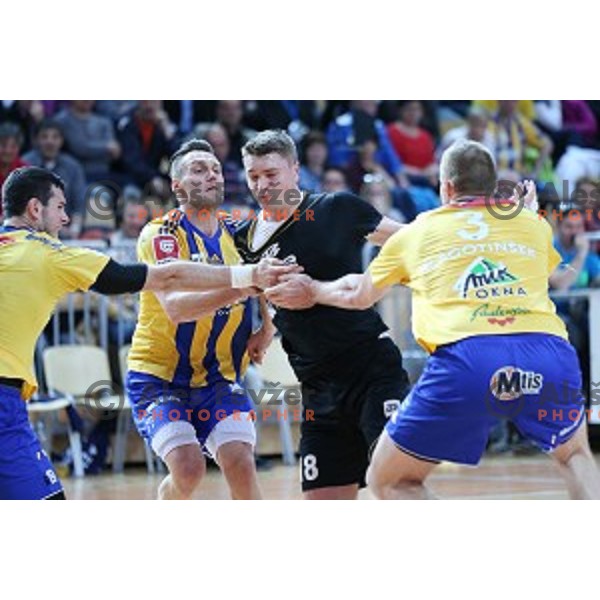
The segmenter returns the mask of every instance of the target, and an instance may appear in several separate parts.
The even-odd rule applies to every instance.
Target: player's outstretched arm
[[[281,277],[279,285],[265,291],[266,298],[279,307],[294,310],[306,309],[318,304],[328,305],[346,309],[356,310],[365,309],[371,306],[385,294],[387,288],[378,289],[373,286],[370,274],[351,274],[334,281],[328,282],[316,281],[305,275],[288,275]]]
[[[96,292],[107,295],[131,293],[142,291],[165,292],[176,291],[187,292],[217,290],[240,289],[256,287],[263,289],[275,285],[282,275],[302,272],[301,266],[293,265],[286,265],[275,259],[266,259],[255,265],[245,265],[230,267],[213,266],[181,261],[160,265],[149,265],[143,264],[123,265],[111,259],[104,267],[91,287]]]
[[[231,267],[226,267],[207,265],[188,262],[173,262],[162,265],[149,265],[147,278],[142,290],[159,292],[176,291],[205,291],[232,288],[239,289],[253,287],[264,289],[276,284],[281,276],[299,272],[303,269],[297,265],[286,265],[275,259],[266,259],[255,265],[243,265]]]

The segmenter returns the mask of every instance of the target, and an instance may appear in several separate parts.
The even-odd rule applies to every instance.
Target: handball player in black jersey
[[[388,419],[408,392],[409,385],[400,352],[389,337],[385,324],[374,309],[351,311],[313,304],[307,297],[307,309],[296,311],[276,308],[274,323],[281,334],[283,346],[302,387],[302,396],[306,418],[302,421],[300,446],[302,487],[307,499],[355,499],[364,482],[370,451]],[[247,221],[238,228],[235,238],[238,251],[245,262],[254,263],[267,256],[302,265],[305,273],[317,280],[333,280],[348,274],[362,272],[362,249],[366,240],[381,246],[402,225],[383,216],[368,203],[349,193],[320,194],[300,191],[298,187],[298,164],[295,143],[283,131],[264,131],[249,141],[242,151],[248,185],[262,209],[256,218]]]

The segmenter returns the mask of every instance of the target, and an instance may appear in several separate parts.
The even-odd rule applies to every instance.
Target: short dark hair
[[[484,195],[491,196],[496,188],[497,180],[497,175],[494,160],[489,150],[480,143],[470,140],[459,140],[450,146],[443,154],[440,165],[440,179],[453,182],[455,190],[458,194],[473,195]]]
[[[11,138],[15,139],[20,148],[22,145],[24,140],[23,133],[20,127],[15,123],[7,122],[0,125],[0,140],[8,139]]]
[[[242,149],[242,156],[248,155],[261,157],[273,153],[279,154],[285,158],[290,159],[295,163],[298,159],[297,150],[294,141],[287,133],[282,130],[266,130],[259,133],[247,142]]]
[[[37,136],[42,132],[49,129],[53,129],[59,131],[62,137],[64,137],[63,129],[60,123],[54,119],[50,118],[44,118],[35,128],[35,136]]]
[[[52,185],[64,191],[65,185],[62,179],[54,173],[41,167],[21,167],[11,172],[2,186],[2,198],[3,210],[6,217],[22,216],[30,199],[37,198],[46,207],[52,194]]]
[[[215,154],[212,145],[207,141],[203,139],[194,138],[182,144],[178,150],[171,156],[169,173],[172,178],[179,175],[178,171],[181,165],[182,159],[188,154],[195,151],[207,152],[213,155]]]

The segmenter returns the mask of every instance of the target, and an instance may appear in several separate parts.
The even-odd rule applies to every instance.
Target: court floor
[[[441,497],[449,499],[566,499],[567,495],[562,482],[550,459],[542,455],[530,457],[515,457],[509,456],[485,458],[477,469],[446,464],[439,466],[430,479],[430,488]],[[68,499],[154,499],[158,485],[163,475],[149,475],[143,468],[129,468],[122,474],[115,475],[110,473],[78,479],[68,478],[63,481]],[[274,460],[270,469],[259,471],[259,479],[265,499],[300,499],[299,467],[283,466],[280,461]],[[196,495],[197,499],[228,499],[228,491],[223,477],[216,468],[209,470]],[[361,498],[367,499],[371,497],[368,491],[361,491]],[[595,455],[598,463],[600,456]]]

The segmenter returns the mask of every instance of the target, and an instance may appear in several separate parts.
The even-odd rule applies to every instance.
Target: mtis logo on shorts
[[[492,376],[490,382],[490,390],[494,397],[504,401],[514,400],[525,394],[539,394],[543,386],[543,375],[532,371],[525,371],[513,366],[506,366],[497,370]]]

